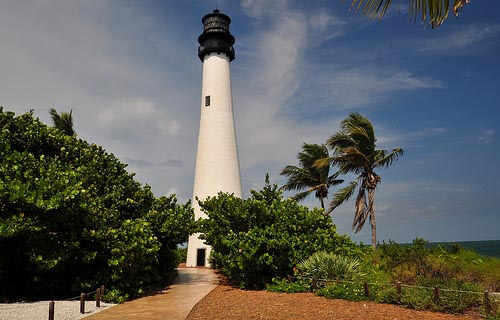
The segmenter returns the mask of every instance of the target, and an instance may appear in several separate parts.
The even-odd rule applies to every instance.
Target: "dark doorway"
[[[201,248],[203,249],[197,249],[197,266],[205,266],[205,260],[206,248]]]

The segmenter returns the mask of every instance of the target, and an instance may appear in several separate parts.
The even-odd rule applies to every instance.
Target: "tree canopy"
[[[377,149],[375,131],[371,122],[365,117],[358,113],[351,113],[348,117],[341,122],[341,130],[330,137],[327,141],[327,145],[334,151],[332,157],[321,159],[316,162],[316,166],[320,167],[329,166],[335,166],[339,168],[339,172],[343,174],[352,173],[358,176],[345,187],[341,189],[334,195],[330,205],[330,212],[351,198],[357,190],[357,194],[355,204],[355,213],[352,225],[355,232],[359,232],[363,227],[369,217],[372,230],[372,246],[375,250],[376,244],[376,233],[375,210],[374,202],[376,189],[381,180],[380,176],[374,171],[377,168],[389,167],[392,163],[401,157],[404,153],[403,148],[396,148],[389,152],[387,150]]]
[[[60,298],[84,291],[90,291],[104,283],[110,290],[107,298],[119,301],[129,296],[139,294],[144,287],[159,280],[177,265],[174,252],[177,243],[186,241],[194,220],[190,203],[180,206],[174,196],[155,198],[148,185],[143,186],[125,169],[126,165],[100,147],[69,135],[57,129],[48,127],[28,113],[16,117],[13,112],[5,112],[0,106],[0,253],[0,298],[17,299],[55,296]]]

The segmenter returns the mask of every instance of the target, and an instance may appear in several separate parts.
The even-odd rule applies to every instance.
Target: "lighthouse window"
[[[210,106],[210,96],[205,96],[205,106]]]

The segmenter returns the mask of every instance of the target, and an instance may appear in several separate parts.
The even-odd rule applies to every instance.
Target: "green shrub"
[[[389,286],[385,285],[370,285],[370,300],[380,303],[386,303],[393,304],[398,303],[398,298],[396,288],[392,285]]]
[[[185,241],[192,225],[193,215],[190,204],[177,205],[175,196],[155,198],[148,186],[143,186],[134,179],[134,175],[125,171],[126,165],[97,145],[88,143],[43,124],[29,112],[17,117],[11,112],[4,112],[0,106],[0,253],[0,298],[14,299],[63,298],[82,292],[92,291],[103,283],[109,289],[107,299],[118,301],[140,293],[148,285],[157,281],[176,264],[175,248],[177,243]]]
[[[433,291],[428,289],[414,288],[403,287],[402,290],[400,304],[408,308],[419,310],[430,309],[434,309],[435,307],[433,301]]]
[[[273,278],[271,284],[266,285],[266,290],[273,292],[296,293],[307,292],[309,287],[309,283],[308,281],[303,279],[299,279],[295,282],[293,282],[289,283],[286,279],[278,280],[277,278]]]
[[[464,292],[451,292],[443,290],[440,294],[440,298],[436,305],[435,310],[444,311],[454,313],[461,313],[472,308],[480,305],[482,300],[482,291],[480,287],[474,284],[466,282],[458,281],[453,281],[448,287],[448,289],[463,291],[479,292],[476,294]]]
[[[346,256],[338,255],[331,253],[321,251],[315,253],[308,258],[297,265],[299,272],[305,276],[314,277],[318,279],[335,280],[335,279],[342,280],[346,279],[347,280],[359,279],[365,275],[361,269],[361,264],[359,260],[355,258]]]
[[[364,289],[363,284],[357,283],[340,283],[336,284],[331,284],[317,290],[316,295],[324,296],[328,298],[343,299],[351,301],[361,301],[367,299],[364,294]]]
[[[426,240],[416,238],[411,245],[402,245],[398,244],[393,241],[379,245],[377,251],[366,258],[375,262],[381,271],[385,272],[391,276],[393,281],[399,281],[409,284],[418,284],[424,282],[437,283],[439,287],[446,287],[448,283],[455,281],[459,281],[475,283],[486,289],[493,291],[500,290],[500,259],[492,257],[484,257],[473,251],[462,247],[458,245],[453,245],[448,249],[440,246],[434,247],[429,247]]]
[[[278,190],[277,185],[271,186],[266,178],[266,186],[260,191],[251,191],[251,197],[245,200],[223,193],[200,202],[201,209],[207,214],[208,218],[200,220],[202,237],[213,249],[211,258],[215,266],[220,268],[227,277],[243,288],[264,288],[265,284],[270,283],[272,278],[283,278],[293,273],[293,267],[316,251],[326,250],[330,252],[351,256],[360,256],[362,250],[357,246],[346,236],[338,235],[330,217],[324,215],[322,210],[316,208],[311,210],[291,199],[283,199],[282,192]]]

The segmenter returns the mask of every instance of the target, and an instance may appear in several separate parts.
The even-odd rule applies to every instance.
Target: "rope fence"
[[[440,294],[443,292],[450,292],[468,294],[483,296],[483,304],[486,315],[493,315],[492,300],[498,299],[498,297],[492,299],[491,294],[487,289],[483,292],[454,289],[441,288],[437,287],[430,287],[406,284],[400,282],[392,283],[377,283],[362,281],[345,280],[335,279],[326,279],[311,277],[296,277],[288,275],[287,278],[288,283],[292,283],[292,280],[306,279],[311,282],[310,289],[313,291],[318,289],[321,284],[333,284],[346,283],[363,285],[365,298],[370,298],[370,286],[376,286],[395,287],[398,301],[400,303],[403,287],[428,290],[433,290],[433,299],[436,303],[440,298]]]
[[[87,299],[90,295],[96,294],[96,307],[100,307],[101,300],[102,301],[103,301],[102,297],[104,294],[105,286],[103,285],[99,288],[98,288],[94,291],[93,291],[86,293],[82,293],[78,296],[72,297],[61,301],[72,301],[80,299],[80,313],[83,314],[85,313],[85,303]],[[50,320],[54,320],[55,308],[55,302],[50,300],[49,305],[49,312],[48,319]]]

